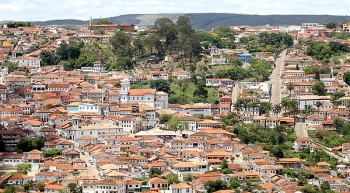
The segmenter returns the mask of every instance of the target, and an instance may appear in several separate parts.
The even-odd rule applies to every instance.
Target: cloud
[[[341,15],[347,15],[350,7],[350,0],[287,0],[283,1],[269,0],[218,0],[214,1],[210,0],[179,0],[175,1],[159,0],[134,0],[130,1],[114,0],[24,0],[14,0],[12,1],[0,0],[0,16],[1,20],[41,21],[56,19],[79,19],[88,20],[91,14],[94,18],[103,17],[109,17],[127,14],[167,13],[192,13],[215,12],[254,14],[318,14]]]

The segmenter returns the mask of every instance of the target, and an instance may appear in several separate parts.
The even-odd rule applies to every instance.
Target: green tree
[[[161,37],[165,39],[166,49],[168,50],[169,47],[173,42],[176,38],[177,33],[177,29],[176,26],[171,19],[167,18],[160,18],[156,20],[153,27],[157,32],[157,34]]]
[[[286,88],[287,88],[288,91],[289,89],[289,95],[291,98],[291,91],[294,90],[294,84],[291,82],[288,83]]]
[[[260,109],[259,107],[260,113],[261,114],[268,114],[272,108],[272,104],[268,102],[261,102],[260,105]]]
[[[230,188],[235,189],[241,186],[239,180],[238,182],[238,178],[236,177],[231,177],[230,180]]]
[[[326,181],[324,182],[320,185],[320,191],[323,193],[325,193],[331,190],[331,186],[330,186],[329,182]]]
[[[170,114],[162,114],[159,119],[159,123],[162,124],[166,123],[170,121],[172,117]]]
[[[17,167],[17,172],[22,174],[27,175],[28,173],[31,169],[30,165],[26,164],[22,163],[24,164],[18,164]]]
[[[315,103],[315,106],[319,109],[317,110],[321,109],[319,108],[323,106],[322,102],[318,101]]]
[[[11,62],[5,62],[1,64],[3,67],[7,67],[8,69],[9,74],[11,72],[13,72],[17,69],[18,65],[17,63]]]
[[[28,152],[32,150],[36,149],[40,150],[44,145],[44,141],[45,142],[42,138],[32,139],[24,138],[26,139],[21,139],[21,141],[17,143],[17,149],[22,151],[23,152]]]
[[[39,192],[44,192],[44,187],[47,185],[42,181],[38,182],[35,184],[35,189],[41,191]]]
[[[7,187],[6,187],[4,191],[4,193],[15,193],[16,191],[16,190],[15,186],[11,185]]]
[[[220,169],[221,173],[226,174],[232,173],[232,172],[228,165],[228,161],[225,159],[224,158],[221,162],[221,171]]]
[[[56,148],[53,148],[48,151],[44,153],[45,157],[55,157],[60,155],[60,150]]]
[[[345,72],[343,76],[343,79],[347,85],[350,85],[350,72]]]
[[[193,180],[194,179],[192,174],[190,173],[189,173],[184,177],[184,181],[187,182],[192,182]]]
[[[333,29],[335,28],[338,23],[333,21],[334,22],[330,22],[326,24],[326,28]]]
[[[307,186],[303,186],[301,190],[305,193],[317,193],[317,191],[314,187],[310,185],[305,185]]]
[[[170,91],[170,84],[165,80],[160,79],[158,80],[151,80],[150,82],[150,86],[151,88],[155,88],[158,91],[162,91],[166,93],[169,93]]]
[[[214,29],[214,33],[216,34],[221,38],[233,38],[234,40],[234,33],[232,29],[228,26],[219,26]]]
[[[161,171],[159,168],[151,168],[150,171],[150,176],[151,178],[161,175],[162,172]]]
[[[23,185],[24,190],[27,191],[34,189],[33,188],[33,184],[31,180],[29,181],[24,184]]]
[[[338,119],[334,120],[334,125],[337,131],[337,132],[341,132],[342,128],[345,126],[345,122],[341,119]]]
[[[77,184],[75,183],[69,183],[68,186],[70,188],[70,192],[73,193],[77,192]]]
[[[99,19],[93,24],[98,25],[109,24],[113,24],[113,23],[109,21],[105,18],[101,18]]]
[[[57,55],[59,56],[61,60],[67,60],[69,56],[68,50],[68,46],[67,42],[63,40],[60,45],[56,50]]]
[[[172,173],[168,175],[167,174],[166,180],[167,180],[169,184],[176,184],[180,183],[180,180],[178,179],[178,175]]]
[[[204,184],[204,186],[207,191],[207,193],[211,193],[219,190],[224,190],[228,189],[227,183],[225,181],[221,180],[217,180],[215,181],[209,181]]]
[[[323,82],[317,81],[319,82],[314,83],[312,87],[312,91],[314,94],[321,95],[321,96],[326,94],[326,91],[325,86]]]
[[[204,81],[198,81],[196,85],[196,88],[193,93],[193,96],[203,97],[204,99],[208,97],[208,92],[205,88],[206,86]]]
[[[133,53],[133,49],[131,45],[131,37],[127,34],[121,31],[117,31],[110,39],[110,44],[112,45],[114,53],[115,53],[117,57],[127,57],[132,58]]]
[[[188,130],[188,126],[189,126],[187,121],[181,121],[180,117],[176,116],[172,117],[170,121],[169,121],[167,125],[169,130],[174,131],[180,130],[181,133],[184,130]]]

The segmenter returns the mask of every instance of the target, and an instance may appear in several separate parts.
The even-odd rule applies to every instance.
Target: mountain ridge
[[[286,15],[282,14],[264,15],[243,14],[227,13],[161,13],[157,14],[132,14],[122,15],[111,17],[105,18],[114,23],[131,23],[137,25],[151,26],[157,18],[168,17],[174,21],[175,21],[178,16],[186,16],[190,19],[192,27],[196,29],[210,30],[212,26],[227,25],[243,25],[250,26],[277,25],[301,25],[301,23],[327,23],[333,21],[340,23],[346,20],[350,21],[350,16],[330,15],[305,15],[301,14],[297,15]],[[37,21],[31,21],[35,25],[81,25],[88,24],[90,20],[64,19],[59,20]],[[94,19],[93,22],[97,21],[97,19]]]

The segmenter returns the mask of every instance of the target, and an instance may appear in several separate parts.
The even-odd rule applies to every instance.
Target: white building
[[[125,79],[121,81],[121,85],[122,89],[120,92],[120,102],[123,103],[128,103],[133,102],[141,104],[146,104],[154,108],[161,109],[169,108],[168,107],[168,94],[164,92],[158,92],[154,89],[130,89],[130,83],[129,79]]]
[[[322,103],[330,103],[331,101],[331,97],[329,96],[325,96],[307,95],[300,95],[302,96],[298,96],[292,100],[297,100],[299,105],[299,110],[305,110],[308,105],[312,105],[313,107],[313,108],[317,109],[318,108],[314,105],[319,101]]]
[[[191,186],[186,183],[180,183],[178,184],[172,184],[170,185],[170,189],[171,193],[192,193],[192,186]]]
[[[79,128],[77,125],[79,125],[79,121],[78,120],[74,120],[73,123],[72,132],[72,139],[73,141],[77,138],[81,136],[87,136],[85,135],[92,136],[98,136],[101,134],[114,134],[118,133],[122,134],[123,132],[123,128],[120,127],[115,125],[101,125],[103,124],[97,125],[93,125],[83,126]]]
[[[270,82],[239,82],[239,84],[240,90],[247,89],[261,89],[263,91],[263,95],[265,96],[269,96],[270,92],[271,85]]]
[[[83,188],[83,193],[125,193],[126,191],[126,182],[124,181],[113,178],[109,178],[94,182],[87,182],[82,184]]]
[[[305,149],[309,147],[310,149],[312,145],[312,143],[311,139],[307,138],[297,138],[294,142],[293,148],[295,152],[301,152],[305,150]]]
[[[93,67],[81,67],[81,71],[84,72],[101,72],[106,70],[106,64],[105,64],[100,61],[95,61],[93,65]]]
[[[41,60],[40,58],[30,57],[16,57],[18,58],[14,58],[13,57],[12,62],[17,63],[19,67],[23,67],[32,66],[36,68],[40,68],[40,64]]]
[[[77,113],[81,112],[94,113],[101,114],[101,107],[95,104],[86,103],[82,102],[74,102],[76,103],[72,103],[68,105],[67,106],[67,111],[71,113]]]

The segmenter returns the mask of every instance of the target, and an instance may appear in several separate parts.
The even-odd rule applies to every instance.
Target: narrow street
[[[88,172],[89,173],[95,175],[95,177],[99,179],[99,180],[101,179],[98,175],[98,169],[97,171],[96,163],[93,164],[93,165],[89,163],[89,160],[92,160],[92,158],[89,154],[85,152],[85,155],[80,154],[80,158],[84,160],[85,161],[86,161]],[[83,151],[77,146],[79,145],[75,144],[75,149],[77,149],[81,151],[82,153]]]
[[[271,105],[279,104],[281,101],[281,88],[282,84],[281,80],[282,70],[284,67],[284,60],[287,50],[283,50],[276,60],[276,66],[272,73],[270,77],[270,81],[272,85],[271,97],[270,102],[273,104]]]

